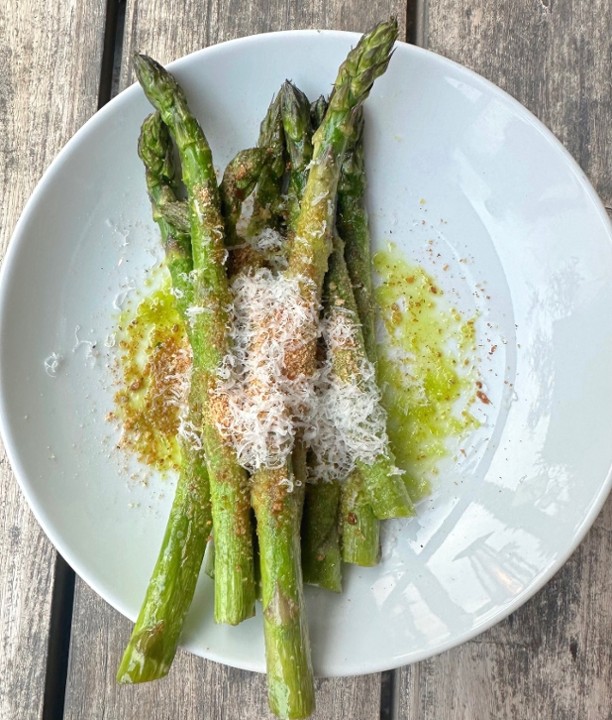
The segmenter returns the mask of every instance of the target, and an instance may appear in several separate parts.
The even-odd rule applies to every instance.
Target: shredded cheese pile
[[[287,259],[286,254],[286,238],[279,232],[271,228],[265,228],[260,234],[251,240],[252,245],[256,251],[265,257],[267,265],[275,271],[282,271],[286,266]]]
[[[306,428],[314,401],[314,382],[309,372],[290,373],[291,359],[311,343],[316,342],[318,331],[318,309],[302,298],[303,280],[275,274],[267,267],[239,273],[231,283],[234,300],[229,331],[232,350],[224,359],[219,375],[219,381],[213,392],[213,405],[224,410],[217,413],[216,423],[221,433],[235,448],[239,462],[251,472],[263,467],[270,469],[282,467],[291,451],[296,432]]]
[[[326,314],[321,323],[322,334],[328,353],[327,359],[317,374],[316,381],[317,400],[312,420],[313,434],[309,439],[312,458],[309,470],[310,480],[345,480],[359,461],[369,466],[383,452],[388,441],[386,429],[386,414],[380,402],[380,393],[377,385],[374,366],[365,358],[360,361],[358,367],[346,368],[347,372],[342,372],[343,368],[338,366],[337,360],[345,352],[355,347],[360,330],[359,325],[351,311],[334,305]]]
[[[311,450],[314,462],[309,479],[313,481],[345,479],[359,461],[369,465],[384,451],[387,441],[386,416],[381,404],[373,365],[362,359],[358,366],[339,374],[334,354],[356,347],[360,330],[354,314],[340,307],[334,307],[319,321],[319,308],[304,298],[305,279],[275,273],[267,267],[238,273],[231,285],[234,298],[230,328],[232,351],[225,357],[213,395],[213,407],[218,408],[215,421],[223,437],[235,448],[239,462],[251,472],[263,468],[274,469],[282,466],[292,450],[295,436],[299,432]],[[307,368],[300,358],[311,354],[312,346],[322,336],[327,348],[327,357],[319,368]]]

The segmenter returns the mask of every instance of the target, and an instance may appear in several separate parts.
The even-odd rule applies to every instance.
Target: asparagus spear
[[[359,320],[352,287],[344,258],[344,244],[338,233],[334,233],[334,252],[331,259],[327,282],[329,299],[328,308],[328,317],[332,323],[339,319],[349,328],[350,335],[329,352],[335,376],[348,386],[355,385],[367,393],[376,393],[374,372],[369,381],[363,379],[364,369],[370,364],[365,351],[365,343]],[[395,466],[395,460],[387,438],[384,423],[386,417],[382,406],[378,405],[372,416],[373,422],[382,424],[380,431],[383,435],[380,449],[373,461],[356,460],[356,466],[369,497],[369,501],[375,516],[380,519],[409,516],[415,511],[402,475]]]
[[[296,225],[296,236],[291,248],[288,271],[301,277],[304,296],[314,303],[320,303],[323,283],[332,247],[332,237],[335,224],[336,197],[342,158],[354,129],[356,111],[368,95],[374,81],[386,68],[390,58],[391,49],[397,35],[397,24],[394,19],[376,26],[372,32],[362,37],[340,68],[325,117],[313,137],[313,160]],[[379,518],[407,515],[412,512],[412,505],[405,487],[397,481],[391,456],[387,453],[368,468],[368,487],[374,512]],[[296,358],[302,372],[309,373],[302,358]]]
[[[338,481],[307,483],[301,530],[302,542],[301,546],[303,578],[305,583],[317,586],[340,593],[342,586],[340,542],[338,528],[338,512],[341,488]]]
[[[304,610],[303,585],[300,560],[300,541],[299,532],[305,484],[297,479],[305,474],[303,452],[298,444],[294,453],[293,463],[284,468],[257,472],[253,478],[252,503],[256,514],[259,545],[263,612],[269,704],[272,711],[280,718],[307,718],[314,710],[314,684],[307,625]]]
[[[305,495],[301,531],[302,570],[304,582],[339,592],[341,588],[341,558],[337,523],[338,519],[339,483],[335,481],[307,483]],[[281,89],[281,104],[285,141],[290,162],[287,205],[288,242],[293,235],[308,174],[308,167],[312,157],[312,129],[318,127],[323,118],[327,105],[325,99],[320,97],[313,109],[305,94],[287,80]]]
[[[355,117],[354,132],[344,157],[338,188],[337,228],[341,237],[345,239],[345,257],[354,295],[356,307],[361,324],[365,351],[370,362],[376,363],[375,319],[372,285],[369,227],[364,200],[366,179],[363,146],[364,117],[362,107]],[[340,516],[340,531],[342,542],[342,558],[346,562],[363,566],[373,566],[378,563],[380,552],[380,533],[379,522],[373,512],[360,469],[355,469],[341,487]]]
[[[338,231],[345,243],[345,258],[354,293],[358,314],[361,322],[366,353],[370,361],[375,363],[377,359],[375,322],[375,305],[372,281],[371,242],[367,212],[364,201],[366,186],[366,177],[363,140],[364,119],[362,110],[356,115],[354,135],[345,155],[338,188],[338,201],[337,224]]]
[[[252,216],[248,226],[247,236],[255,238],[266,228],[280,229],[282,210],[282,184],[285,173],[286,161],[284,147],[283,127],[281,117],[281,101],[279,92],[272,101],[261,124],[258,142],[258,147],[266,150],[269,155],[269,160],[259,178],[255,193]]]
[[[230,296],[224,264],[225,255],[223,222],[211,151],[203,131],[189,109],[185,95],[173,76],[153,60],[143,55],[136,55],[134,61],[137,76],[149,100],[160,113],[176,144],[181,162],[184,183],[189,201],[193,263],[194,304],[190,310],[192,333],[193,365],[200,378],[203,397],[207,397],[215,385],[221,363],[228,350],[226,330]],[[224,410],[207,401],[202,410],[202,438],[209,471],[215,541],[215,621],[236,624],[254,613],[255,590],[250,509],[246,472],[238,463],[233,449],[223,441],[215,420]]]
[[[289,233],[294,229],[308,174],[308,168],[312,155],[310,104],[305,94],[289,81],[285,81],[280,91],[282,124],[284,130],[285,142],[290,163],[289,178],[287,193],[286,221]]]
[[[304,284],[304,292],[312,296],[312,302],[320,303],[323,281],[332,247],[332,230],[335,224],[336,194],[342,158],[352,130],[354,112],[367,97],[375,80],[386,70],[397,34],[397,22],[393,19],[379,24],[369,33],[363,36],[341,65],[325,117],[313,136],[313,158],[296,225],[296,236],[289,259],[289,272],[310,281],[314,290],[314,297]]]
[[[257,249],[251,246],[245,238],[241,237],[237,227],[241,214],[244,200],[253,192],[262,174],[270,162],[270,155],[266,149],[258,147],[240,151],[228,165],[225,171],[219,188],[220,192],[222,211],[225,223],[226,235],[226,245],[230,252],[228,273],[231,277],[245,267],[259,267],[263,265],[264,259]]]
[[[162,544],[137,621],[119,667],[117,677],[120,682],[134,683],[156,679],[166,675],[174,657],[185,617],[193,597],[201,563],[212,526],[209,481],[203,453],[191,440],[181,437],[181,469]],[[158,223],[179,311],[184,320],[193,295],[189,274],[192,268],[190,237],[170,224],[160,212],[161,204],[177,200],[172,187],[174,179],[170,138],[157,113],[144,120],[139,141],[139,154],[146,168],[146,181],[154,218]],[[194,389],[190,395],[189,423],[196,424],[201,414],[200,399]]]
[[[190,277],[193,266],[193,262],[189,229],[184,225],[187,218],[184,206],[177,198],[176,191],[177,179],[172,154],[171,139],[167,128],[163,123],[157,111],[146,118],[142,125],[138,145],[138,154],[144,165],[146,185],[152,209],[153,218],[158,225],[165,254],[166,264],[171,277],[177,308],[184,321],[187,317],[187,310],[193,302],[193,288]],[[185,322],[186,330],[190,332],[189,323]]]
[[[380,521],[375,516],[360,472],[356,468],[342,484],[339,505],[341,548],[341,557],[344,562],[367,567],[371,567],[378,564],[380,557]]]
[[[190,244],[190,220],[188,203],[183,200],[162,198],[156,209],[156,214],[157,218],[164,219],[174,228],[176,232],[186,235],[189,239]]]
[[[253,191],[265,166],[267,155],[265,149],[257,147],[239,151],[236,155],[228,164],[224,172],[222,181],[219,187],[221,202],[221,207],[226,229],[226,246],[231,247],[240,242],[236,228],[242,209],[242,203]]]
[[[324,95],[320,95],[316,100],[311,103],[310,113],[311,119],[311,124],[314,129],[318,128],[321,123],[322,122],[328,107],[328,102]]]
[[[222,215],[225,222],[226,240],[226,247],[233,247],[241,242],[237,232],[237,224],[240,217],[243,202],[253,190],[256,184],[267,157],[266,153],[261,148],[249,148],[238,152],[228,164],[224,172],[222,181],[219,186]],[[156,211],[159,216],[165,219],[179,231],[189,235],[191,225],[188,202],[169,197],[161,198]]]
[[[313,164],[310,170],[296,224],[296,234],[290,250],[287,276],[298,278],[303,301],[314,309],[320,305],[324,277],[331,248],[331,230],[334,224],[335,200],[342,153],[345,149],[353,111],[367,96],[374,81],[386,68],[397,33],[397,22],[391,21],[380,25],[360,40],[340,68],[333,96],[324,120],[314,136]],[[294,502],[286,502],[290,493],[277,491],[287,486],[274,483],[274,470],[263,475],[261,485],[253,484],[253,500],[257,518],[261,557],[283,558],[283,562],[270,562],[265,572],[262,563],[262,589],[264,613],[264,632],[269,679],[269,700],[271,708],[282,717],[306,717],[313,707],[302,699],[311,697],[313,682],[308,659],[308,648],[304,646],[306,634],[301,594],[300,571],[300,548],[298,542],[287,544],[286,535],[296,536],[299,525]],[[298,347],[294,342],[285,351],[286,377],[309,376],[314,372],[317,345],[314,341]],[[283,524],[284,533],[268,533],[267,529],[277,524],[275,516],[293,519]],[[276,503],[272,506],[265,499],[269,492],[275,492]],[[297,664],[303,673],[297,678],[293,669]],[[297,584],[285,581],[287,577],[295,578]],[[293,685],[293,679],[300,684],[298,692]]]
[[[375,306],[372,279],[371,256],[371,243],[367,213],[364,201],[366,181],[363,136],[363,113],[357,116],[354,137],[345,155],[338,190],[338,209],[337,226],[341,236],[345,241],[345,256],[347,268],[353,288],[356,308],[361,322],[365,353],[372,364],[377,364],[377,351],[375,321]],[[348,524],[348,518],[364,517],[364,507],[358,515],[350,505],[362,495],[357,492],[349,492],[343,503],[343,528],[348,536],[343,551],[344,555],[357,553],[357,546],[365,541],[367,534],[355,533],[356,527]],[[405,475],[404,480],[409,496],[412,488],[412,482]]]

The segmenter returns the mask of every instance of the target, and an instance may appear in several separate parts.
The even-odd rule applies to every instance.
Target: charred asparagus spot
[[[190,220],[188,203],[183,200],[162,200],[157,208],[157,215],[165,220],[179,232],[188,236],[190,241],[190,229],[191,225]]]
[[[136,54],[134,61],[137,77],[149,100],[159,112],[177,147],[189,206],[191,242],[193,259],[193,304],[189,310],[194,373],[203,397],[201,435],[209,473],[215,541],[215,618],[217,622],[235,624],[254,614],[255,588],[247,472],[239,465],[233,448],[223,441],[216,422],[217,415],[221,410],[208,399],[216,384],[218,372],[228,351],[226,328],[229,320],[228,311],[231,300],[224,263],[226,252],[224,243],[225,235],[217,182],[210,147],[200,126],[190,110],[184,93],[172,75],[150,58]]]
[[[328,104],[328,100],[321,94],[316,100],[311,103],[310,112],[312,129],[317,129],[321,123],[327,110]]]

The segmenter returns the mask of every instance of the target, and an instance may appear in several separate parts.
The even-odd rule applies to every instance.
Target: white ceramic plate
[[[551,134],[518,103],[468,70],[415,47],[399,45],[386,75],[378,81],[367,105],[370,208],[375,242],[396,241],[408,257],[425,263],[454,303],[479,314],[480,369],[489,399],[484,426],[466,441],[464,460],[443,462],[433,493],[413,520],[390,527],[380,568],[348,571],[342,596],[307,591],[315,668],[319,675],[347,675],[375,671],[414,662],[457,644],[486,629],[526,601],[561,566],[588,529],[608,493],[612,460],[612,386],[611,359],[612,251],[610,222],[584,175]],[[79,131],[48,170],[22,215],[3,267],[0,303],[1,430],[12,465],[39,522],[67,561],[105,599],[130,618],[135,618],[156,555],[172,493],[171,484],[154,477],[146,488],[131,476],[143,473],[114,450],[116,431],[104,418],[112,406],[112,350],[105,346],[125,292],[143,287],[148,271],[160,256],[135,147],[141,121],[151,110],[139,88],[133,86],[110,103]],[[206,130],[220,168],[238,149],[254,144],[268,101],[287,76],[312,97],[330,90],[337,67],[358,36],[343,33],[306,31],[257,36],[209,48],[172,64]],[[183,640],[194,653],[246,669],[264,670],[260,617],[233,628],[212,625],[208,579],[201,580]],[[54,378],[43,363],[53,352],[62,357]]]

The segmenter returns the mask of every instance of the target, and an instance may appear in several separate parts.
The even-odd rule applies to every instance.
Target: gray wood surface
[[[607,207],[612,210],[612,126],[611,122],[612,94],[612,6],[609,0],[446,0],[422,0],[424,10],[419,27],[419,35],[425,47],[463,64],[486,77],[515,97],[553,131],[583,168]]]
[[[118,687],[114,681],[115,669],[129,635],[130,624],[95,595],[84,583],[77,581],[73,621],[73,634],[67,686],[65,717],[73,719],[85,717],[124,720],[146,717],[152,720],[178,717],[184,719],[205,717],[209,720],[253,720],[269,717],[264,677],[201,660],[180,651],[170,675],[162,682],[136,688]],[[265,31],[314,27],[364,31],[382,17],[397,15],[403,30],[405,26],[405,6],[393,0],[377,0],[371,3],[320,1],[304,7],[298,2],[203,3],[175,0],[128,0],[122,58],[121,88],[133,81],[128,61],[135,51],[147,52],[163,63],[217,42]],[[317,683],[317,710],[313,720],[333,720],[343,717],[378,720],[380,713],[380,675],[339,680],[322,680]]]
[[[336,29],[364,32],[381,19],[394,15],[398,18],[401,38],[405,36],[406,20],[406,6],[397,0],[374,0],[368,3],[357,0],[316,0],[306,4],[298,0],[253,0],[249,3],[238,0],[215,0],[209,4],[191,0],[147,0],[143,1],[127,0],[127,7],[121,77],[122,88],[133,81],[129,59],[135,51],[152,53],[158,61],[165,63],[194,51],[213,44],[258,33],[283,30],[309,28]],[[177,17],[194,19],[176,22]]]
[[[397,717],[403,720],[529,720],[600,720],[612,717],[612,576],[610,553],[612,546],[612,497],[584,541],[555,578],[526,605],[505,622],[455,650],[400,671],[397,689]],[[612,206],[612,45],[612,6],[608,0],[585,2],[578,0],[425,0],[418,35],[424,46],[472,68],[511,93],[556,133],[585,171],[609,210]]]
[[[397,672],[393,720],[596,720],[612,718],[612,498],[586,538],[558,575],[523,608],[488,632],[454,650]],[[604,0],[408,0],[408,12],[418,11],[414,30],[419,43],[476,70],[518,98],[555,132],[585,170],[607,207],[612,209],[612,138],[609,131],[612,108],[612,5]],[[58,150],[97,107],[106,3],[101,0],[75,2],[18,0],[0,6],[0,160],[0,254],[4,252],[17,218],[40,176]],[[130,624],[77,579],[64,717],[73,719],[152,720],[170,719],[251,720],[268,718],[263,677],[204,661],[180,650],[170,677],[156,684],[135,688],[118,687],[113,679],[117,663],[130,631]],[[4,453],[0,457],[0,720],[42,718],[55,553],[35,522],[12,476]],[[307,27],[364,30],[382,17],[398,14],[403,34],[407,27],[406,5],[393,0],[316,0],[307,4],[292,0],[216,1],[204,3],[193,0],[128,0],[120,78],[122,88],[131,81],[128,60],[134,50],[147,51],[164,63],[206,45],[256,32]],[[375,676],[319,681],[315,720],[347,718],[374,720],[380,717],[381,677]]]
[[[612,633],[612,568],[609,560],[612,549],[612,502],[609,501],[585,540],[558,574],[528,603],[507,620],[462,646],[424,662],[402,669],[399,673],[397,718],[403,720],[532,720],[604,720],[612,717],[612,654],[610,648]]]
[[[87,0],[74,5],[57,0],[42,4],[33,0],[0,4],[0,128],[0,250],[3,255],[22,208],[45,169],[58,151],[78,128],[96,110],[104,10],[99,3]],[[42,714],[52,590],[54,580],[55,552],[31,514],[12,474],[3,450],[0,455],[0,719],[5,720],[39,718]]]
[[[263,720],[274,717],[268,712],[265,681],[262,675],[237,670],[201,659],[181,650],[177,654],[170,674],[161,681],[139,686],[118,686],[115,680],[116,666],[131,629],[131,624],[101,600],[84,583],[79,583],[76,593],[72,644],[64,720],[100,719],[125,720],[187,720],[204,718],[208,720]],[[341,717],[379,720],[380,694],[379,676],[372,675],[357,679],[317,681],[317,710],[312,720],[336,720]]]

